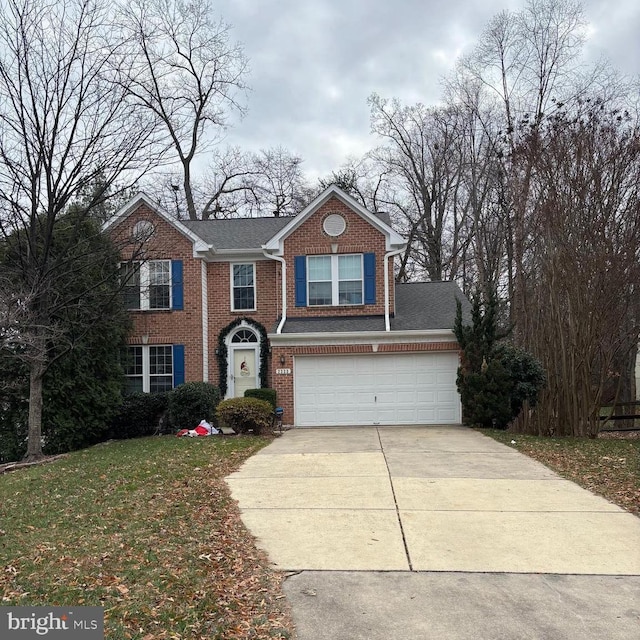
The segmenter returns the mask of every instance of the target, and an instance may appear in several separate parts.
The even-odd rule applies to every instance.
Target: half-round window
[[[323,228],[326,234],[333,237],[339,236],[345,231],[346,227],[346,222],[343,216],[336,214],[331,214],[325,218],[323,224]]]
[[[231,342],[234,343],[257,343],[258,339],[256,335],[253,331],[245,329],[241,329],[233,335]]]

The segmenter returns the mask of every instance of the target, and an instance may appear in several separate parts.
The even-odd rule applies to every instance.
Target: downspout
[[[384,276],[385,298],[385,331],[390,333],[390,313],[389,282],[388,276],[389,274],[389,258],[393,257],[402,253],[407,247],[387,252],[384,256]]]
[[[268,258],[280,262],[282,266],[281,271],[282,306],[282,318],[276,330],[276,334],[281,334],[284,325],[286,321],[287,313],[286,284],[286,262],[283,257],[274,255],[267,252],[263,247],[263,254]]]

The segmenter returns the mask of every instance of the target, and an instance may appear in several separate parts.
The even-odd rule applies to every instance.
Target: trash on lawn
[[[218,435],[220,432],[212,425],[205,420],[202,420],[196,428],[191,430],[187,429],[182,429],[176,433],[176,437],[182,437],[186,436],[191,437],[207,436],[212,435]]]

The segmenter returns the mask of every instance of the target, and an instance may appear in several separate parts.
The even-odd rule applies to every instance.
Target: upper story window
[[[314,256],[295,256],[293,261],[294,273],[295,307],[303,307],[362,305],[376,305],[376,253],[365,253],[363,254],[337,254]]]
[[[123,282],[123,293],[126,308],[132,310],[152,310],[183,309],[182,278],[182,260],[150,260],[142,262],[138,261],[121,264],[121,275]]]
[[[243,310],[256,310],[255,273],[255,264],[250,263],[244,264],[231,264],[231,279],[232,289],[231,293],[232,303],[232,310],[236,311]]]
[[[314,306],[363,305],[363,256],[359,254],[348,255],[309,256],[307,260],[308,306]]]

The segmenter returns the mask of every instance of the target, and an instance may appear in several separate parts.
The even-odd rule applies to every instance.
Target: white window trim
[[[306,274],[307,296],[307,307],[323,307],[338,306],[342,307],[355,306],[363,306],[364,302],[364,273],[363,254],[352,253],[354,254],[328,254],[307,256]],[[311,304],[310,301],[309,282],[310,284],[309,275],[310,271],[309,266],[309,258],[331,257],[331,272],[332,300],[331,304]],[[362,302],[358,303],[339,303],[339,284],[342,280],[339,280],[339,257],[356,256],[360,257],[361,277],[361,290]],[[311,281],[314,282],[327,282],[325,281]]]
[[[246,261],[244,262],[236,262],[230,263],[230,303],[231,311],[236,312],[257,311],[257,280],[256,273],[257,275],[256,263]],[[253,269],[253,288],[254,306],[251,308],[236,309],[234,302],[234,266],[238,266],[240,265],[251,265]]]
[[[165,347],[171,348],[172,380],[172,389],[175,370],[175,364],[173,360],[173,345],[163,344],[153,345],[128,345],[129,348],[142,348],[142,391],[145,393],[150,393],[150,385],[151,380],[150,367],[150,348]],[[139,376],[126,375],[125,377],[128,378],[139,377]],[[156,374],[153,375],[156,377],[161,377]],[[161,374],[164,376],[170,374]]]
[[[121,263],[122,265],[131,264],[139,266],[140,280],[140,308],[127,309],[130,311],[164,311],[173,309],[173,294],[172,269],[171,260],[166,260],[134,261],[130,263]],[[150,307],[150,263],[159,263],[157,262],[168,263],[169,267],[169,307]]]

